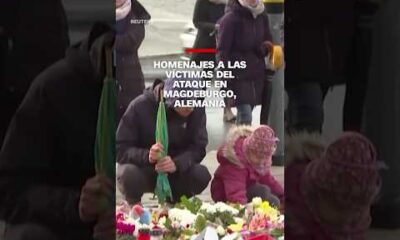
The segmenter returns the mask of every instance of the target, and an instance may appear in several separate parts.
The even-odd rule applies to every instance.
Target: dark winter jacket
[[[7,40],[7,44],[4,54],[4,71],[0,77],[0,91],[5,92],[23,97],[36,76],[46,68],[64,57],[69,43],[67,18],[61,0],[46,0],[34,1],[21,0],[17,1],[2,1],[0,8],[0,28],[3,28],[3,35]]]
[[[122,119],[117,131],[117,161],[121,164],[134,164],[140,167],[149,166],[149,150],[155,142],[155,134],[157,111],[159,104],[159,92],[164,84],[156,81],[153,86],[147,89],[143,94],[132,101]],[[201,108],[197,108],[186,118],[182,117],[171,108],[167,108],[167,114],[169,141],[169,145],[168,154],[175,162],[179,171],[183,172],[189,169],[192,165],[200,163],[206,155],[206,147],[208,143],[208,136],[206,128],[206,118],[205,109]]]
[[[267,77],[265,60],[264,59],[268,54],[268,50],[262,43],[266,41],[273,41],[270,33],[268,16],[265,13],[260,15],[255,19],[249,10],[243,7],[239,3],[235,3],[228,8],[226,13],[223,18],[219,21],[220,27],[218,34],[217,49],[217,57],[219,61],[228,62],[245,61],[248,66],[244,69],[240,69],[232,70],[235,78],[229,80],[230,87],[237,96],[236,104],[246,104],[257,105],[261,103],[263,85]]]
[[[116,22],[116,29],[117,33],[115,46],[116,50],[117,59],[116,63],[118,67],[116,68],[117,80],[120,86],[118,96],[118,120],[120,119],[131,101],[142,93],[145,88],[144,78],[138,55],[138,50],[145,36],[145,21],[150,20],[150,16],[143,6],[138,1],[134,0],[132,2],[132,11],[123,19]]]
[[[87,40],[67,50],[66,58],[54,64],[35,79],[24,100],[13,119],[1,150],[0,157],[0,218],[11,224],[35,223],[47,227],[59,235],[66,236],[70,239],[84,240],[91,239],[92,228],[88,225],[82,223],[79,216],[78,205],[81,189],[87,180],[95,175],[94,162],[94,146],[99,103],[102,86],[104,63],[101,59],[105,44],[112,46],[112,36],[103,35],[99,38],[92,34],[94,41],[90,48]]]
[[[328,85],[332,85],[343,81],[348,57],[351,47],[353,36],[355,18],[354,15],[355,0],[340,0],[330,1],[308,0],[299,1],[295,0],[287,0],[285,3],[285,52],[287,53],[285,59],[286,63],[285,68],[285,85],[288,86],[307,81],[314,81]]]
[[[198,33],[194,44],[194,48],[216,48],[216,24],[219,19],[224,15],[225,4],[216,4],[208,0],[197,0],[196,5],[194,11],[193,22],[195,26],[198,30]],[[209,53],[196,53],[192,55],[192,60],[197,61],[215,61],[215,54]]]
[[[12,118],[35,77],[48,67],[65,56],[65,52],[69,44],[67,20],[62,4],[62,0],[40,0],[36,1],[20,0],[12,1],[0,1],[0,108],[2,112],[0,120],[0,146],[1,146],[9,124]]]

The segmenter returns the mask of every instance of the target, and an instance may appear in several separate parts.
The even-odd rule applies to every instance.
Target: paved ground
[[[141,1],[152,16],[150,23],[146,27],[146,36],[140,49],[139,50],[139,56],[149,56],[182,53],[182,45],[179,36],[183,31],[185,25],[191,22],[193,13],[195,0],[144,0],[146,1]]]
[[[202,163],[207,167],[212,175],[218,166],[216,159],[216,151],[218,147],[223,141],[226,133],[232,125],[230,124],[225,124],[222,120],[222,109],[214,109],[210,108],[212,109],[207,109],[207,128],[209,135],[209,140],[210,142],[207,148],[207,154],[205,158]],[[281,184],[284,184],[284,167],[273,167],[272,171],[274,176],[278,179]],[[198,197],[205,201],[211,201],[210,191],[209,187],[201,193]],[[144,205],[154,205],[155,201],[152,198],[152,194],[148,194],[144,196],[143,201]],[[256,108],[253,114],[255,119],[253,124],[259,124],[258,118],[259,116],[260,108]],[[119,192],[117,192],[118,199],[121,199],[121,196]]]

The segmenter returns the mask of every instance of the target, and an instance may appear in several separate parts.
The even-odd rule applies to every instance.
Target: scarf
[[[217,4],[225,4],[226,5],[228,1],[229,0],[208,0],[212,3]]]
[[[263,1],[259,0],[257,6],[255,7],[250,6],[246,1],[247,0],[238,0],[240,4],[241,5],[246,8],[249,9],[252,14],[254,18],[257,18],[257,16],[263,13],[265,9],[265,7]]]
[[[124,19],[128,15],[131,10],[131,4],[132,6],[131,0],[126,0],[124,4],[118,8],[116,10],[116,20],[118,21]]]

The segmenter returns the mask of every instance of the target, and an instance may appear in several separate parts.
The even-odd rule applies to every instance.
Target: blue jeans
[[[237,115],[236,124],[239,125],[251,125],[252,123],[252,114],[253,106],[252,106],[249,104],[245,104],[241,105],[238,105],[237,108]]]

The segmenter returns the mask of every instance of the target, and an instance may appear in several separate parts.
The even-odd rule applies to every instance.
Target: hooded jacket
[[[215,173],[211,185],[211,194],[214,201],[221,201],[245,204],[251,199],[247,199],[247,189],[251,186],[257,183],[266,185],[270,188],[272,193],[281,199],[283,198],[283,188],[276,179],[272,175],[270,171],[263,176],[261,175],[251,165],[245,156],[242,149],[244,139],[252,134],[252,128],[247,126],[242,126],[230,132],[227,137],[226,143],[219,148],[217,155],[217,159],[220,164]]]
[[[94,164],[94,147],[99,103],[104,75],[104,46],[112,46],[112,33],[106,33],[105,29],[100,27],[92,31],[88,39],[72,47],[67,51],[66,58],[59,61],[47,69],[34,80],[25,98],[14,117],[12,121],[0,153],[0,218],[11,224],[35,223],[46,227],[58,234],[73,239],[81,240],[92,239],[92,225],[81,222],[79,215],[78,204],[81,190],[87,179],[95,175]]]
[[[300,188],[300,181],[309,162],[320,157],[325,150],[325,146],[319,136],[315,135],[310,135],[305,133],[286,138],[285,147],[285,161],[287,165],[285,168],[285,188],[287,193],[285,196],[285,238],[292,240],[308,240],[312,239],[319,240],[331,240],[330,236],[324,231],[322,227],[313,216],[311,211],[305,201]]]
[[[143,167],[150,166],[149,157],[149,151],[152,145],[155,144],[155,136],[157,112],[160,99],[159,100],[160,93],[163,89],[164,83],[160,81],[155,81],[152,87],[145,90],[144,93],[131,102],[126,112],[122,118],[117,131],[117,161],[121,164],[133,164],[139,167]],[[182,117],[171,107],[167,107],[167,115],[169,143],[168,155],[175,161],[179,172],[186,172],[193,164],[198,164],[202,161],[206,154],[206,147],[208,143],[208,136],[206,128],[206,116],[204,108],[195,108],[193,112],[187,117]]]
[[[318,203],[311,200],[309,190],[305,185],[306,175],[311,165],[320,164],[316,161],[328,161],[323,157],[327,148],[322,139],[315,135],[309,135],[305,134],[288,138],[285,151],[289,163],[285,169],[285,186],[287,194],[285,196],[285,238],[291,240],[308,240],[312,239],[319,240],[329,240],[344,239],[365,240],[364,234],[368,220],[366,221],[361,218],[357,220],[357,224],[340,226],[331,226],[324,221],[319,219],[318,215],[311,209]],[[328,176],[319,172],[314,174],[322,177],[322,179],[317,180],[308,178],[306,182],[319,184],[323,179],[323,176]],[[343,214],[348,214],[348,211],[354,211],[354,207],[349,207],[345,213],[341,212],[335,212],[339,217],[343,217]],[[349,149],[340,148],[340,153],[345,153]],[[333,192],[329,188],[325,191]],[[341,169],[339,164],[336,168]],[[364,189],[360,187],[360,192]],[[347,184],[355,184],[350,182]],[[346,197],[349,197],[348,192]]]
[[[227,62],[246,61],[246,68],[242,69],[233,69],[232,72],[235,78],[228,80],[228,85],[234,92],[237,97],[236,104],[240,105],[244,104],[259,105],[261,102],[263,86],[267,77],[265,58],[268,54],[268,50],[262,43],[266,41],[272,41],[269,25],[269,20],[267,14],[263,13],[259,15],[255,18],[249,9],[245,8],[235,1],[234,3],[228,4],[225,15],[219,21],[220,26],[218,31],[217,50],[217,61],[223,61],[228,68]]]

